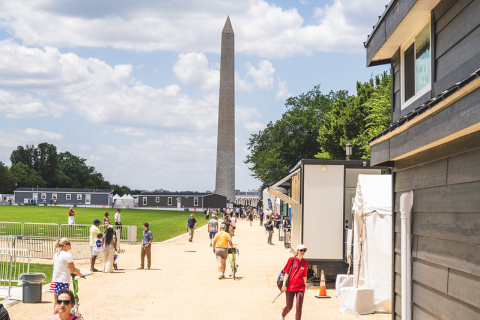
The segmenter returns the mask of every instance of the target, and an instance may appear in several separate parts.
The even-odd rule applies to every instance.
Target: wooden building
[[[392,78],[392,126],[370,141],[372,165],[393,166],[394,182],[394,256],[393,280],[394,308],[393,319],[480,319],[480,106],[480,0],[392,0],[383,13],[365,43],[368,66],[390,63]],[[401,221],[399,210],[400,195],[413,189],[411,261],[406,261],[412,269],[411,277],[402,278]],[[411,285],[409,292],[402,292],[402,280]],[[409,294],[412,301],[406,301]]]
[[[202,211],[207,208],[218,209],[227,207],[227,198],[224,196],[212,193],[200,193],[196,192],[186,193],[173,192],[169,193],[164,192],[160,193],[142,193],[133,196],[138,199],[138,207],[141,208],[148,208],[147,207],[160,209],[183,210]]]

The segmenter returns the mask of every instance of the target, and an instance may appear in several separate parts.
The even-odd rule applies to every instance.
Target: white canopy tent
[[[355,199],[352,210],[354,214],[354,287],[361,286],[374,289],[374,311],[379,312],[390,313],[392,309],[392,298],[391,285],[392,275],[391,271],[392,267],[392,175],[366,175],[360,174],[358,180]],[[358,266],[360,260],[360,271]]]
[[[134,199],[130,194],[128,195],[124,195],[120,197],[117,193],[113,198],[114,202],[113,208],[134,208]]]

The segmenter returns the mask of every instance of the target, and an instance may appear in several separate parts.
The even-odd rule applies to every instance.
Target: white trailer
[[[307,246],[308,250],[305,257],[309,262],[315,272],[319,270],[324,270],[326,275],[335,275],[347,272],[346,245],[346,229],[352,229],[352,206],[355,196],[358,174],[389,174],[389,168],[370,167],[368,160],[356,160],[302,159],[291,171],[289,175],[268,188],[268,192],[289,203],[291,208],[291,246],[292,250],[301,243]],[[278,191],[275,187],[291,179],[291,192],[289,196]]]

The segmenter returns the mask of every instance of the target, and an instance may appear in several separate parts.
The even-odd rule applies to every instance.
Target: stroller
[[[77,317],[83,318],[80,312],[79,311],[79,306],[78,287],[78,281],[75,277],[75,274],[71,273],[71,275],[73,286],[73,291],[75,299],[75,304],[71,311],[71,313]]]

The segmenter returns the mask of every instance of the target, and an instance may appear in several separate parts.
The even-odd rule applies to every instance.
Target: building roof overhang
[[[396,17],[401,11],[400,5],[397,0],[393,0],[387,7],[384,13],[380,18],[364,45],[367,51],[367,66],[371,66],[390,63],[390,60],[401,46],[406,39],[410,36],[412,32],[420,26],[426,16],[430,13],[441,0],[417,0],[414,4],[401,20],[396,27],[392,26],[395,22]],[[379,47],[370,45],[378,41],[383,42]],[[368,52],[370,50],[376,50],[374,54]],[[393,31],[388,31],[393,28]]]

